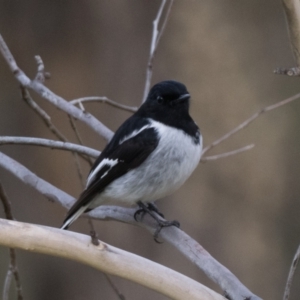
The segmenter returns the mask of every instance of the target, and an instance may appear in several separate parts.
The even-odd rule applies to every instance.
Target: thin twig
[[[85,181],[82,173],[81,166],[78,156],[79,155],[75,152],[73,152],[74,160],[78,176],[82,186],[83,189],[84,187],[84,183]],[[83,145],[83,144],[76,126],[73,120],[72,116],[68,115],[69,121],[70,121],[71,127],[75,133],[76,136],[80,144]],[[90,165],[92,162],[89,156],[88,158],[87,156],[86,160]]]
[[[3,300],[9,300],[9,295],[13,273],[10,267],[11,266],[9,266],[5,279],[4,284],[2,296]]]
[[[1,35],[0,36],[0,51],[5,60],[16,79],[21,85],[29,89],[33,90],[43,98],[59,109],[69,114],[83,122],[87,125],[97,133],[108,141],[113,136],[113,132],[92,115],[88,112],[84,112],[67,101],[61,97],[55,94],[40,82],[37,80],[31,80],[18,66],[13,56]]]
[[[46,72],[45,71],[44,63],[43,62],[42,58],[38,55],[36,55],[35,58],[37,65],[37,73],[35,79],[37,81],[44,83],[45,79],[49,79],[50,77],[50,73]]]
[[[166,2],[166,0],[162,0],[161,4],[158,11],[157,15],[153,22],[153,26],[152,37],[150,47],[150,51],[148,61],[146,74],[146,78],[142,103],[145,102],[146,99],[150,89],[152,76],[153,72],[153,63],[158,44],[161,37],[168,21],[173,1],[171,0],[164,18],[163,24],[160,31],[159,32],[158,27]]]
[[[7,273],[7,277],[11,277],[11,274],[13,274],[16,284],[17,293],[18,297],[18,300],[22,300],[23,299],[21,282],[20,277],[17,265],[16,252],[14,248],[9,248],[10,259],[10,263],[8,272]],[[10,220],[14,220],[13,214],[12,213],[11,204],[7,196],[1,183],[0,181],[0,198],[2,202],[4,209],[6,219]],[[11,282],[11,278],[6,278],[4,286],[3,296],[4,300],[8,295]]]
[[[132,112],[136,112],[138,108],[136,107],[124,105],[114,101],[104,96],[103,97],[97,96],[93,96],[89,97],[86,97],[75,99],[68,102],[74,105],[79,104],[85,102],[99,102],[106,103],[114,107],[115,107],[128,111]]]
[[[64,142],[68,142],[68,140],[52,122],[50,116],[34,101],[30,95],[30,94],[26,88],[22,87],[21,86],[22,96],[22,97],[25,101],[37,114],[44,122],[51,132],[60,140]],[[81,157],[89,162],[90,162],[90,158],[81,155]],[[76,165],[77,169],[79,168],[78,164],[79,164],[78,158],[75,157]],[[74,156],[78,155],[75,153],[73,153]]]
[[[97,150],[84,146],[67,142],[57,141],[46,139],[41,138],[23,137],[4,136],[0,136],[0,145],[10,144],[14,144],[33,145],[45,147],[53,149],[57,149],[70,151],[74,152],[91,157],[95,158],[99,156],[100,152]]]
[[[71,127],[73,130],[80,145],[83,146],[84,146],[82,139],[76,125],[74,120],[72,116],[68,115],[69,120],[71,125]],[[89,156],[87,157],[87,161],[91,167],[93,165],[93,161],[91,160]],[[79,176],[80,177],[82,178],[81,180],[83,180],[83,178],[81,172],[79,164],[78,167],[78,172],[80,173]]]
[[[114,283],[109,275],[105,273],[103,273],[104,276],[110,285],[113,290],[120,300],[126,300],[125,296],[119,291],[117,287]]]
[[[224,158],[241,153],[242,152],[247,151],[251,149],[256,145],[252,144],[251,144],[246,146],[232,151],[219,154],[211,156],[208,156],[201,158],[201,162],[205,162],[215,160],[222,158]]]
[[[44,110],[34,101],[30,95],[30,94],[27,89],[21,86],[21,90],[22,98],[37,115],[42,119],[45,124],[54,135],[61,141],[67,142],[67,139],[52,122],[51,117],[47,114],[45,110]]]
[[[210,145],[205,148],[202,152],[202,156],[216,146],[238,132],[246,127],[261,115],[275,109],[287,104],[293,101],[298,99],[300,97],[300,93],[297,94],[281,101],[277,103],[266,107],[252,115],[251,117],[247,119],[235,128],[220,138],[215,141]]]
[[[295,272],[300,258],[300,245],[299,245],[294,257],[293,260],[288,276],[287,282],[285,288],[283,299],[284,300],[288,300],[289,298],[291,287],[294,275]]]
[[[164,18],[163,23],[160,30],[159,34],[157,38],[155,50],[157,49],[159,42],[165,30],[167,24],[169,20],[171,10],[174,3],[174,0],[170,0],[168,7],[166,11],[166,13]]]

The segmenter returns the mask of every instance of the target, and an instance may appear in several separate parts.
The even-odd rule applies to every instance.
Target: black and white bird
[[[185,182],[197,166],[200,159],[202,148],[202,137],[198,127],[189,114],[190,95],[184,84],[174,81],[163,81],[153,86],[144,104],[128,119],[120,126],[111,140],[97,159],[92,167],[87,180],[86,187],[75,204],[71,207],[61,228],[66,229],[83,213],[102,205],[118,202],[131,205],[138,204],[141,209],[137,212],[145,211],[154,216],[151,211],[158,212],[152,202],[171,194]],[[176,225],[176,223],[168,222],[158,224],[164,226]]]

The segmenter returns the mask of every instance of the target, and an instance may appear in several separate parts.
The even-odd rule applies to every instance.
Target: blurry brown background
[[[251,290],[265,299],[281,299],[290,263],[300,240],[300,141],[299,130],[300,100],[262,116],[249,127],[215,149],[213,153],[222,153],[254,142],[257,146],[252,150],[236,156],[200,165],[182,189],[170,197],[157,203],[167,218],[180,220],[183,230],[199,241],[212,255],[231,270]],[[153,83],[167,79],[179,80],[186,84],[193,97],[191,114],[200,126],[207,145],[240,123],[259,109],[300,92],[299,78],[290,78],[273,74],[273,68],[280,66],[294,66],[280,0],[223,0],[189,1],[177,0],[174,5],[169,22],[156,54]],[[36,69],[34,55],[41,55],[52,78],[45,84],[56,93],[69,100],[83,96],[104,95],[125,104],[139,105],[143,92],[146,68],[152,31],[152,23],[161,1],[139,0],[73,1],[1,0],[0,5],[0,31],[22,69],[32,77]],[[92,299],[117,299],[101,273],[78,263],[41,255],[18,251],[18,260],[25,299]],[[167,244],[156,244],[148,232],[128,225],[97,221],[96,228],[101,239],[113,245],[138,254],[179,271],[219,291],[199,270]],[[82,191],[72,156],[66,152],[26,146],[1,146],[0,150],[21,162],[40,176],[76,197]],[[52,138],[52,134],[20,98],[19,86],[0,56],[0,135],[30,136]],[[0,178],[10,198],[16,220],[59,227],[66,212],[60,205],[51,203],[0,168]],[[85,107],[114,130],[131,114],[97,103]],[[154,292],[122,279],[113,278],[127,299],[167,299]],[[53,121],[71,140],[76,141],[65,115],[32,93],[33,98],[52,115]],[[85,144],[101,150],[105,143],[87,127],[77,122]],[[3,286],[8,264],[8,250],[2,247],[0,251],[0,286]],[[300,271],[294,281],[291,300],[300,298]],[[89,229],[86,220],[78,220],[71,230],[87,233]],[[83,162],[85,175],[89,168]],[[1,207],[0,216],[5,216]]]

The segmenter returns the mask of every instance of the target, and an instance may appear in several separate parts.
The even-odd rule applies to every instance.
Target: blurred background
[[[227,267],[252,291],[265,299],[281,299],[292,258],[300,241],[300,139],[299,132],[300,99],[286,106],[261,116],[250,126],[214,149],[210,154],[220,154],[255,142],[255,149],[241,154],[200,165],[185,185],[173,195],[157,203],[168,219],[179,220],[183,230],[197,240],[220,262]],[[175,1],[168,24],[156,54],[152,84],[165,79],[174,79],[185,83],[192,96],[191,114],[201,128],[206,146],[264,107],[300,92],[299,79],[272,74],[275,67],[294,67],[281,0],[247,0],[231,1],[227,0],[191,1]],[[161,1],[149,0],[103,1],[26,1],[4,0],[0,2],[0,31],[20,66],[30,77],[35,76],[36,66],[33,56],[39,53],[52,77],[45,83],[52,91],[68,100],[85,96],[106,96],[123,104],[138,106],[142,99],[153,22]],[[24,299],[44,299],[118,299],[100,271],[71,261],[17,250]],[[187,275],[218,291],[218,287],[209,280],[192,264],[166,243],[156,244],[149,233],[141,229],[115,222],[98,222],[95,226],[101,240],[155,261]],[[30,146],[15,146],[1,146],[0,150],[20,162],[44,179],[77,197],[82,189],[72,155],[66,152]],[[21,100],[19,85],[0,56],[0,135],[9,135],[55,138],[32,110]],[[66,213],[65,209],[49,201],[1,168],[0,179],[11,201],[15,218],[20,221],[59,227]],[[88,110],[114,131],[131,113],[98,103],[84,105]],[[153,299],[162,300],[167,298],[150,290],[119,278],[113,278],[121,292],[129,299]],[[76,139],[65,114],[52,106],[32,92],[32,97],[51,115],[53,123],[72,141]],[[100,150],[105,146],[105,141],[86,126],[76,122],[85,144]],[[0,246],[0,289],[1,293],[9,262],[8,249]],[[298,269],[293,285],[291,299],[298,299],[300,291],[300,273]],[[89,233],[87,220],[77,220],[70,230]],[[82,162],[85,177],[90,167]],[[5,216],[0,207],[0,218]],[[12,288],[11,299],[16,297]]]

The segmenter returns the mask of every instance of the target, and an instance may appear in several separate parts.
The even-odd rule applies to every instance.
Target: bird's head
[[[189,106],[190,95],[185,86],[185,85],[179,82],[170,80],[171,81],[163,81],[154,85],[151,89],[144,105],[147,110],[154,112],[164,111],[167,112],[167,111],[188,112]]]

